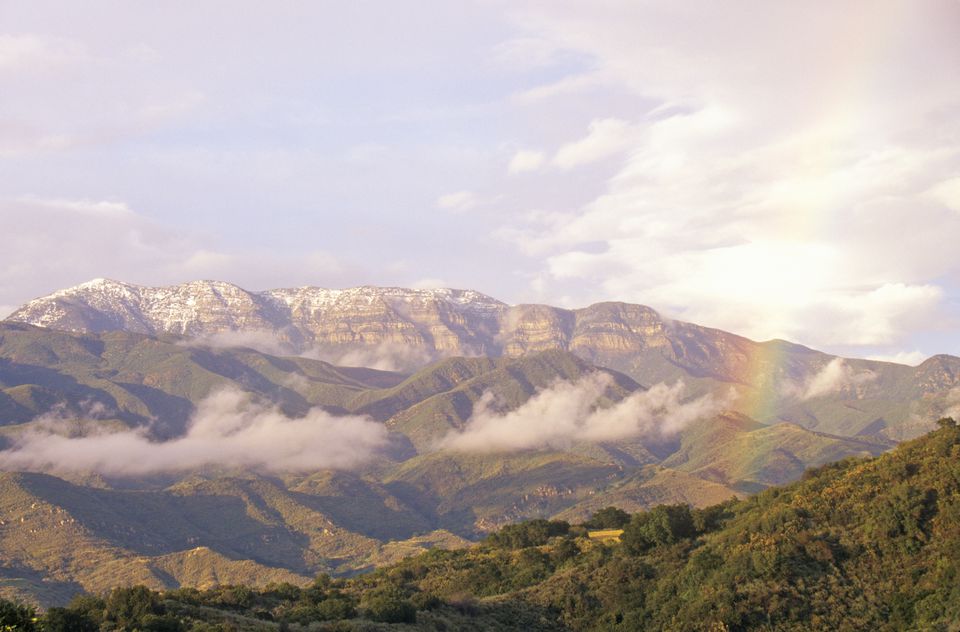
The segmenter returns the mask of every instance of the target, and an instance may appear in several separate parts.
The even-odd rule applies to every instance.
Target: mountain
[[[148,426],[160,437],[181,434],[196,404],[212,392],[229,387],[259,394],[278,404],[288,414],[303,414],[313,405],[342,410],[353,397],[368,390],[398,384],[406,376],[367,369],[339,369],[324,362],[303,358],[279,358],[243,348],[230,350],[186,344],[181,340],[163,339],[132,333],[74,334],[3,321],[0,325],[0,426],[26,422],[53,411],[78,417],[91,417],[103,421],[114,419],[128,426]]]
[[[160,593],[114,590],[107,599],[84,598],[66,610],[82,621],[107,625],[130,613],[129,603],[153,604],[135,611],[144,619],[127,623],[134,627],[150,617],[199,629],[217,625],[253,630],[275,630],[276,626],[339,630],[522,630],[585,632],[613,630],[753,631],[846,630],[955,630],[960,621],[960,427],[945,419],[940,429],[877,458],[849,459],[806,472],[802,480],[752,496],[699,510],[680,505],[663,505],[631,515],[609,510],[594,516],[589,527],[539,520],[510,525],[473,548],[422,553],[358,578],[332,580],[324,575],[302,589],[276,585],[253,590],[236,587],[196,591],[170,590]],[[622,527],[605,538],[595,538],[588,529]]]
[[[434,546],[457,547],[505,524],[529,518],[562,516],[581,520],[598,508],[614,503],[633,510],[664,502],[688,502],[701,507],[760,489],[832,458],[882,453],[891,443],[868,437],[849,439],[785,425],[767,426],[732,413],[695,419],[675,436],[639,435],[615,441],[577,441],[505,451],[457,452],[440,447],[442,439],[468,424],[481,400],[494,402],[501,413],[519,410],[558,384],[578,384],[605,374],[601,406],[612,406],[646,390],[628,375],[595,366],[568,351],[554,350],[514,357],[443,358],[412,374],[336,366],[312,358],[275,356],[244,347],[212,347],[198,340],[124,332],[72,333],[8,321],[0,324],[0,436],[9,450],[33,433],[75,441],[133,428],[158,445],[182,438],[205,403],[224,389],[241,392],[292,422],[320,408],[332,415],[362,415],[383,425],[391,440],[376,459],[351,471],[322,470],[283,474],[222,464],[185,471],[133,475],[76,471],[53,459],[22,466],[36,471],[0,474],[0,593],[59,604],[80,590],[99,591],[117,582],[144,583],[156,589],[222,583],[306,582],[315,573],[352,574]],[[746,458],[732,458],[735,446]]]
[[[130,332],[158,336],[185,336],[212,346],[249,346],[278,355],[298,355],[328,360],[339,365],[361,365],[380,369],[414,371],[437,359],[456,356],[511,357],[547,350],[567,350],[589,363],[621,372],[646,386],[683,379],[690,394],[735,390],[739,396],[732,408],[763,423],[789,422],[820,432],[849,436],[871,435],[899,441],[930,430],[929,420],[947,409],[947,394],[960,384],[960,357],[936,356],[918,367],[855,359],[843,359],[783,341],[756,342],[731,333],[665,318],[647,306],[605,302],[580,309],[564,309],[543,305],[509,305],[474,291],[445,289],[425,290],[369,287],[335,290],[310,287],[252,292],[224,282],[201,281],[157,289],[100,279],[31,301],[9,316],[8,320],[76,333]]]
[[[251,292],[225,282],[200,281],[164,288],[142,287],[104,279],[98,279],[27,303],[7,319],[73,332],[101,333],[120,330],[146,334],[174,334],[199,338],[235,331],[269,334],[272,343],[297,352],[321,349],[349,349],[358,346],[399,344],[415,348],[429,358],[438,353],[458,356],[484,354],[492,347],[500,314],[508,306],[478,292],[455,290],[415,290],[363,287],[344,290],[332,290],[310,287]]]
[[[960,358],[936,356],[917,367],[836,357],[782,341],[759,343],[725,332],[664,319],[651,308],[612,302],[571,311],[542,305],[509,306],[471,291],[370,288],[336,291],[312,288],[251,292],[227,284],[203,281],[170,288],[146,288],[100,280],[32,302],[0,324],[0,460],[27,446],[61,445],[52,455],[13,461],[21,471],[0,480],[0,592],[57,604],[81,590],[98,591],[117,581],[160,588],[228,583],[305,582],[317,572],[349,575],[434,546],[457,547],[520,519],[559,518],[578,521],[611,504],[636,512],[666,502],[703,507],[798,479],[805,469],[845,458],[879,455],[900,440],[921,433],[960,402]],[[80,440],[122,436],[144,455],[188,436],[203,419],[268,419],[273,429],[299,421],[323,423],[346,417],[384,433],[379,451],[343,469],[284,470],[225,459],[174,472],[162,468],[102,471],[88,458],[85,470],[71,466]],[[664,422],[678,413],[676,430],[607,435],[551,434],[586,397],[584,412],[629,410],[629,424],[650,414]],[[509,425],[533,443],[452,450],[448,442],[479,418]],[[250,404],[209,415],[209,408],[224,392]],[[230,431],[216,430],[217,453],[230,441]],[[270,437],[243,449],[247,453],[269,448]]]
[[[56,603],[80,590],[99,592],[118,584],[143,584],[156,588],[247,583],[260,586],[283,581],[302,584],[319,571],[345,572],[398,559],[398,548],[408,555],[435,546],[457,547],[467,542],[447,532],[433,530],[420,515],[399,503],[384,489],[344,474],[322,473],[290,485],[263,477],[189,479],[162,490],[118,490],[79,485],[39,473],[4,473],[0,475],[0,592]],[[31,578],[42,578],[41,590],[34,592],[19,586]]]

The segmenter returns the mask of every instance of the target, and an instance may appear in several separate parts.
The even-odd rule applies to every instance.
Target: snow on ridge
[[[200,323],[212,324],[209,319],[222,319],[221,326],[235,328],[250,325],[274,328],[288,325],[291,318],[301,319],[303,315],[320,316],[342,309],[369,309],[386,300],[394,309],[440,302],[457,312],[491,316],[507,308],[506,304],[476,291],[445,288],[429,289],[365,286],[341,289],[331,289],[309,286],[251,292],[229,282],[200,280],[175,285],[156,287],[135,285],[104,278],[98,278],[28,302],[12,314],[12,319],[42,326],[55,326],[69,314],[68,303],[79,304],[107,318],[145,332],[162,331],[186,333]]]
[[[421,300],[429,300],[442,301],[463,309],[474,309],[478,311],[496,311],[506,306],[502,302],[475,291],[444,288],[436,289],[414,289],[395,287],[361,286],[342,289],[332,289],[309,286],[295,288],[288,288],[269,290],[258,293],[288,306],[307,305],[313,309],[327,309],[341,304],[372,303],[378,300],[388,298],[408,301]]]

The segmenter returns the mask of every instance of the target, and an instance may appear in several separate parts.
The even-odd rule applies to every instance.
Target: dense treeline
[[[394,628],[432,630],[811,630],[958,630],[960,624],[960,430],[952,420],[944,419],[939,430],[875,459],[851,459],[812,470],[794,484],[701,510],[670,504],[631,516],[613,507],[598,511],[586,524],[573,526],[561,521],[535,520],[507,527],[466,551],[434,551],[350,580],[320,577],[308,588],[284,584],[257,591],[236,585],[209,590],[182,589],[159,593],[140,587],[116,589],[106,596],[81,596],[65,608],[52,608],[39,617],[30,607],[0,601],[0,629],[54,631],[138,630],[147,631],[280,630],[377,630]],[[618,544],[589,539],[588,529],[624,529]]]

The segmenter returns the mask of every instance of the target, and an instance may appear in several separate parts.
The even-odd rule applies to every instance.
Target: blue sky
[[[839,353],[916,361],[934,352],[960,353],[960,276],[960,4],[954,0],[846,0],[831,3],[693,2],[176,2],[0,0],[0,220],[0,312],[59,288],[102,276],[151,285],[214,277],[252,289],[287,286],[434,285],[474,288],[507,301],[580,306],[603,299],[651,305],[668,315],[764,339],[778,336]]]

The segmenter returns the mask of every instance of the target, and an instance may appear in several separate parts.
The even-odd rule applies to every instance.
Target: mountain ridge
[[[915,420],[943,413],[943,394],[960,386],[960,358],[941,353],[915,367],[888,362],[838,357],[784,340],[758,342],[723,330],[667,319],[650,307],[608,301],[575,310],[539,304],[509,305],[473,290],[382,288],[370,286],[338,290],[309,287],[251,292],[222,281],[197,281],[158,289],[100,279],[33,300],[9,316],[5,323],[19,322],[80,333],[123,331],[182,339],[184,344],[217,347],[251,347],[281,357],[297,355],[326,360],[334,364],[411,372],[444,357],[517,357],[544,350],[567,350],[593,365],[618,371],[647,386],[683,380],[690,394],[720,393],[732,386],[744,404],[737,410],[765,424],[786,421],[831,434],[879,434],[899,441],[930,429]],[[824,387],[818,376],[837,382]]]
[[[437,544],[455,547],[518,519],[563,517],[578,520],[611,503],[637,511],[658,503],[711,504],[797,478],[805,468],[842,458],[881,454],[901,439],[921,433],[957,402],[960,358],[938,355],[917,367],[838,357],[780,340],[760,343],[718,330],[666,320],[649,307],[606,302],[576,311],[542,305],[508,306],[485,296],[480,309],[467,309],[472,294],[376,288],[338,294],[323,318],[310,322],[309,290],[289,292],[311,331],[258,329],[277,304],[227,284],[186,283],[177,299],[198,317],[172,319],[179,331],[128,332],[126,322],[145,328],[143,314],[121,318],[112,308],[137,306],[128,286],[99,281],[80,288],[85,302],[65,289],[50,308],[68,310],[81,332],[64,331],[65,320],[42,327],[13,319],[0,322],[0,450],[12,457],[25,445],[40,450],[14,467],[56,474],[17,485],[0,477],[0,569],[0,592],[56,601],[81,589],[104,589],[109,574],[157,588],[258,578],[300,582],[314,572],[350,574]],[[269,469],[272,463],[230,459],[201,461],[193,470],[90,471],[57,469],[77,451],[46,457],[43,448],[52,442],[123,432],[145,456],[168,441],[186,438],[205,406],[223,392],[232,393],[225,409],[232,416],[273,420],[273,428],[332,415],[379,428],[388,441],[373,459],[346,473],[312,460],[313,473]],[[448,448],[478,418],[541,434],[540,441],[472,452]],[[607,441],[580,432],[597,411],[610,412],[625,402],[634,431]],[[700,402],[713,402],[672,435],[657,432],[673,410]],[[543,408],[539,403],[558,396],[589,400],[582,416],[568,408]],[[375,369],[379,353],[416,370]],[[161,314],[172,314],[163,293],[155,298]],[[353,361],[369,368],[339,366],[326,360]],[[328,341],[322,350],[309,335]],[[86,554],[70,548],[75,539]]]

